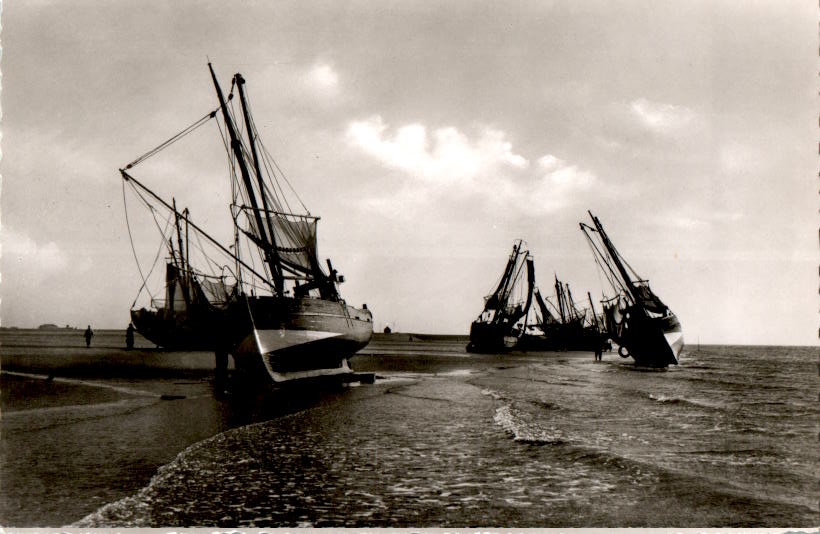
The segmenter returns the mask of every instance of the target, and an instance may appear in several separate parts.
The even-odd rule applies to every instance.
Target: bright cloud
[[[429,135],[424,125],[412,124],[398,128],[391,139],[386,134],[387,128],[381,117],[376,116],[364,121],[353,122],[348,129],[348,139],[356,146],[388,166],[406,171],[421,180],[443,184],[465,183],[476,180],[482,175],[505,168],[514,169],[524,169],[530,164],[525,158],[512,152],[511,144],[505,140],[504,132],[485,128],[478,140],[472,141],[464,134],[452,127],[439,128]]]
[[[334,92],[338,89],[339,77],[331,65],[321,63],[323,64],[315,64],[310,70],[307,77],[308,83],[312,88],[330,92]]]
[[[425,125],[413,124],[398,127],[392,135],[381,117],[376,116],[368,119],[351,123],[347,131],[348,142],[388,167],[401,171],[408,179],[391,198],[367,199],[368,206],[386,213],[397,213],[428,200],[454,195],[475,197],[486,206],[494,209],[512,205],[529,215],[535,216],[553,211],[567,205],[577,193],[589,190],[595,181],[594,175],[567,163],[552,155],[542,156],[533,167],[527,158],[515,152],[505,133],[491,128],[484,128],[473,138],[453,127],[438,128],[429,133]]]
[[[681,129],[692,122],[694,114],[690,109],[683,106],[653,102],[644,98],[640,98],[630,102],[630,108],[633,115],[646,128],[657,133],[667,134]]]
[[[1,252],[4,257],[6,266],[23,266],[32,273],[41,273],[50,274],[64,269],[68,263],[66,257],[54,241],[43,244],[39,244],[26,235],[17,232],[5,226],[0,233]]]

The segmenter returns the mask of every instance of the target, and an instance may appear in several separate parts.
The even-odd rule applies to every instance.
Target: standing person
[[[90,346],[91,339],[94,334],[89,324],[86,330],[85,329],[84,335],[87,347],[91,347]]]
[[[132,349],[134,345],[134,328],[132,323],[129,323],[125,334],[126,346],[127,349]]]

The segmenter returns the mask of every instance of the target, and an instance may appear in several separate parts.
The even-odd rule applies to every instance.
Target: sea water
[[[710,346],[686,347],[679,366],[663,370],[642,369],[610,352],[598,363],[590,353],[542,353],[474,356],[431,342],[408,344],[359,358],[358,367],[378,372],[376,384],[344,389],[262,421],[239,426],[193,444],[158,470],[147,485],[77,521],[75,527],[162,527],[175,526],[274,527],[461,527],[676,526],[681,527],[788,526],[808,527],[818,525],[817,348]],[[444,366],[435,367],[435,355],[458,353]]]

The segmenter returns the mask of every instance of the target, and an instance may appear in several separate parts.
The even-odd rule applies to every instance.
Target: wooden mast
[[[626,284],[626,288],[635,303],[639,303],[633,283],[628,273],[620,260],[618,253],[614,246],[609,239],[600,222],[589,210],[588,212],[594,223],[604,245],[623,280]]]
[[[240,73],[236,73],[235,78],[240,98],[240,102],[242,109],[255,171],[256,173],[259,192],[263,206],[269,234],[271,247],[275,252],[276,240],[272,220],[270,215],[271,211],[267,201],[263,178],[257,153],[255,137],[252,128],[243,87],[246,82]],[[284,284],[281,264],[277,263],[272,273],[274,277],[277,288],[282,289]],[[258,211],[254,204],[254,211]],[[258,213],[256,218],[259,219]]]
[[[600,331],[600,327],[598,323],[598,319],[595,310],[592,298],[590,292],[588,292],[588,297],[592,314],[594,324],[597,330]]]
[[[186,307],[190,305],[190,301],[188,289],[188,271],[189,271],[185,257],[187,249],[184,249],[183,246],[179,221],[180,218],[176,208],[175,198],[172,200],[175,217],[175,226],[179,251],[181,269],[178,270],[176,277],[178,280],[181,274],[183,278],[181,285],[184,300],[186,304]]]
[[[254,214],[259,234],[259,242],[264,253],[265,260],[269,267],[274,279],[273,283],[265,277],[265,281],[272,286],[277,294],[282,295],[284,291],[283,282],[279,269],[278,263],[274,257],[275,249],[267,234],[257,202],[239,138],[229,113],[220,87],[211,63],[208,63],[209,68],[218,98],[223,116],[231,141],[231,146],[235,154],[240,171]]]
[[[561,322],[566,324],[566,320],[564,308],[564,303],[562,286],[558,279],[556,274],[555,276],[555,284],[556,296],[559,306],[559,313],[561,317]]]

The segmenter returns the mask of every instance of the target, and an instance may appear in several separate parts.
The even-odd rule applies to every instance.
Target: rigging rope
[[[155,257],[152,263],[152,266],[147,275],[146,279],[150,278],[150,277],[157,265],[161,253],[166,245],[164,234],[163,235],[156,253]],[[143,285],[148,293],[151,300],[150,301],[152,304],[155,299],[150,290],[145,283]],[[132,303],[132,308],[136,301],[142,289],[141,287],[135,298],[134,303]],[[166,232],[170,223],[170,214],[166,222]]]
[[[128,214],[125,190],[125,180],[122,181],[122,192],[126,224],[131,247],[139,273],[143,282],[142,286],[138,292],[131,307],[133,307],[142,289],[146,284],[146,279],[142,272],[134,245]]]
[[[626,293],[629,294],[629,292],[620,279],[618,275],[613,269],[595,243],[585,230],[584,232],[587,238],[587,241],[593,252],[593,256],[596,262],[614,290],[619,291],[618,286]],[[601,264],[602,260],[605,264],[605,266]],[[598,239],[602,239],[599,234]]]
[[[131,168],[161,151],[191,132],[203,125],[207,121],[215,117],[218,110],[214,110],[195,122],[191,125],[148,152],[144,154],[125,166],[126,170]]]
[[[249,110],[249,115],[251,118],[252,129],[258,145],[261,147],[264,154],[276,168],[279,172],[279,174],[289,187],[296,199],[301,205],[304,210],[309,214],[310,212],[302,201],[297,192],[287,178],[285,174],[278,165],[276,161],[270,154],[262,142],[255,124],[251,107],[250,97],[246,95],[246,99]],[[270,168],[270,175],[275,177],[274,171]],[[286,199],[283,190],[281,195]],[[289,206],[287,211],[292,212]],[[285,204],[288,204],[285,199]]]
[[[154,298],[150,290],[147,286],[147,279],[152,273],[157,263],[160,253],[165,245],[165,231],[167,231],[168,224],[170,220],[170,215],[166,222],[166,229],[161,231],[162,239],[158,250],[153,262],[152,266],[147,275],[143,275],[137,254],[135,248],[128,215],[126,195],[125,194],[125,181],[123,180],[122,190],[123,194],[124,211],[129,239],[131,247],[139,273],[143,282],[136,295],[131,307],[132,309],[143,289],[147,291],[152,302]],[[159,225],[154,215],[154,220],[159,228]],[[154,210],[151,209],[153,215]]]

